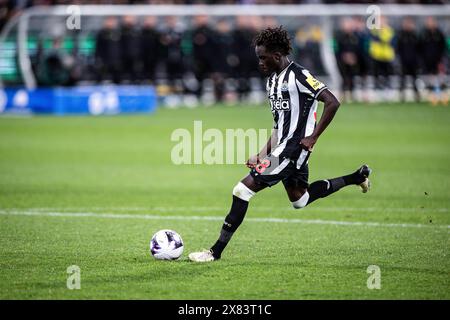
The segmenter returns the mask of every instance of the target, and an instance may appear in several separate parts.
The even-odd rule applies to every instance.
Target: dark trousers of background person
[[[102,62],[99,67],[97,73],[97,78],[98,82],[102,81],[107,80],[111,81],[116,84],[119,84],[121,80],[122,71],[122,67],[120,62],[116,61],[117,62],[106,61],[108,62]]]
[[[445,105],[448,105],[449,98],[445,91],[447,87],[445,80],[445,75],[444,70],[438,70],[441,68],[443,69],[443,65],[440,64],[440,59],[433,61],[424,61],[424,73],[426,76],[426,88],[428,92],[427,95],[427,99],[434,105],[441,102]]]
[[[339,63],[339,68],[341,72],[342,78],[342,90],[345,94],[345,92],[349,92],[353,95],[354,85],[354,80],[357,73],[356,66],[354,65],[347,64],[343,63]]]
[[[126,56],[122,61],[122,65],[127,67],[124,67],[121,73],[121,78],[122,80],[131,81],[132,83],[136,83],[141,77],[142,69],[142,64],[139,57],[130,56]]]
[[[252,70],[249,64],[250,59],[242,59],[238,66],[236,68],[235,75],[236,73],[237,81],[237,92],[239,101],[244,101],[248,96],[251,90],[250,79],[251,79],[251,75]]]
[[[181,79],[182,79],[185,70],[182,61],[174,60],[175,61],[169,60],[167,61],[166,62],[166,69],[167,77],[169,84],[174,92],[181,93],[183,93],[179,90],[184,91],[184,87],[181,87],[181,88],[176,85],[179,80],[181,84],[182,83]]]
[[[214,98],[217,100],[218,96],[218,89],[220,92],[220,84],[224,81],[216,71],[212,63],[206,59],[199,57],[195,57],[195,76],[199,84],[198,88],[195,93],[199,100],[203,98],[204,90],[205,80],[209,79],[213,81]]]
[[[411,78],[416,102],[420,101],[420,97],[418,89],[416,84],[417,78],[417,63],[402,63],[402,71],[400,79],[400,89],[402,94],[402,98],[404,102],[406,99],[406,92],[405,92],[408,75]]]
[[[390,80],[389,82],[389,77],[392,73],[392,64],[389,62],[379,61],[377,60],[373,60],[373,72],[375,79],[375,88],[378,89],[390,89],[391,87]]]
[[[439,60],[437,61],[425,61],[424,64],[424,72],[427,76],[428,74],[427,89],[431,92],[437,92],[443,89],[444,87],[439,78]]]
[[[216,102],[223,102],[225,99],[225,85],[226,75],[223,73],[219,72],[215,72],[211,74],[211,77],[213,81],[214,87],[214,95]]]
[[[197,80],[198,84],[198,86],[194,93],[195,93],[196,96],[198,100],[201,100],[203,96],[204,90],[204,83],[205,79],[207,79],[209,74],[207,73],[205,67],[204,69],[203,65],[197,65],[196,69],[195,70],[195,76]]]
[[[149,81],[150,83],[155,84],[156,72],[155,74],[157,64],[154,58],[149,59],[144,59],[143,62],[143,71],[141,75],[141,80],[145,81]]]

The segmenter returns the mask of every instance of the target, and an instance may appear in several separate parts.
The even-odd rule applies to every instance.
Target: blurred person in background
[[[123,17],[120,35],[122,61],[121,64],[122,65],[121,80],[130,81],[134,83],[140,78],[142,70],[142,63],[141,56],[142,58],[141,47],[141,35],[140,31],[137,27],[137,23],[136,16],[128,15]]]
[[[386,16],[380,16],[380,29],[374,28],[370,30],[369,54],[372,60],[373,66],[373,72],[375,79],[375,85],[376,89],[390,89],[391,87],[389,76],[392,74],[392,64],[395,58],[394,40],[395,34],[394,30],[388,23]]]
[[[157,25],[158,19],[156,16],[149,16],[144,19],[142,30],[142,34],[140,38],[140,43],[143,66],[143,71],[141,79],[155,83],[156,74],[155,73],[157,63],[161,58],[161,51],[160,34],[157,29]]]
[[[95,55],[98,78],[98,81],[111,80],[116,84],[120,83],[122,67],[122,47],[120,30],[118,28],[118,21],[116,17],[107,17],[105,20],[102,28],[97,35],[96,40],[96,46]]]
[[[416,83],[419,64],[420,46],[419,38],[416,32],[416,27],[415,22],[412,18],[408,17],[402,20],[401,30],[398,32],[397,45],[397,52],[400,58],[401,68],[400,88],[402,95],[402,101],[406,100],[405,92],[406,86],[406,80],[408,76],[411,77],[413,87],[416,101],[420,101],[420,97]]]
[[[216,36],[215,32],[209,25],[209,17],[206,15],[198,15],[193,18],[193,24],[194,28],[192,32],[193,55],[194,61],[194,70],[195,76],[199,84],[196,94],[198,99],[199,99],[203,96],[204,80],[209,78],[215,80],[215,89],[218,84],[219,78],[213,78],[213,74],[217,61],[215,44]]]
[[[295,36],[293,40],[293,51],[294,59],[302,61],[302,65],[307,67],[308,68],[312,68],[310,67],[314,64],[312,63],[312,59],[309,54],[309,53],[306,49],[306,43],[308,39],[308,33],[306,27],[302,25],[298,27],[298,29],[294,32]]]
[[[429,91],[429,99],[432,104],[436,104],[441,101],[446,104],[448,101],[448,97],[443,91],[443,81],[440,76],[440,74],[445,73],[443,61],[446,51],[446,43],[445,36],[439,28],[436,20],[432,17],[426,17],[425,26],[421,33],[420,38],[422,50],[421,53],[423,61],[424,71],[429,77],[428,83],[427,87]]]
[[[342,84],[342,89],[344,101],[350,101],[353,99],[354,81],[356,74],[358,74],[358,69],[359,39],[355,31],[355,26],[353,20],[350,18],[344,18],[341,22],[341,27],[336,37],[336,43],[337,47],[336,54],[337,64],[343,79]]]
[[[217,101],[223,101],[225,98],[225,80],[232,76],[233,70],[238,65],[238,59],[233,50],[233,40],[231,32],[231,25],[229,21],[225,19],[220,19],[216,25],[217,34],[216,35],[216,50],[214,70],[216,71],[214,75],[215,89],[215,96]]]
[[[316,25],[311,20],[311,23],[308,23],[308,28],[303,25],[296,29],[291,31],[295,36],[293,43],[294,59],[302,61],[303,66],[308,69],[312,69],[316,70],[316,74],[324,75],[325,71],[321,59],[321,52],[320,47],[323,35],[320,26]]]
[[[183,88],[178,87],[177,83],[183,76],[185,72],[185,67],[183,61],[183,55],[181,45],[184,30],[180,24],[178,16],[167,16],[165,19],[165,24],[161,32],[160,42],[161,54],[161,58],[166,74],[166,76],[172,91],[181,91]]]
[[[75,63],[75,58],[70,54],[64,51],[62,47],[63,39],[62,37],[55,37],[52,41],[52,48],[47,52],[42,54],[37,66],[37,80],[39,85],[52,87],[55,86],[69,86],[74,85],[77,78]]]
[[[370,72],[370,67],[369,56],[368,52],[369,48],[370,36],[367,28],[365,19],[360,17],[354,17],[353,21],[355,25],[355,33],[358,38],[358,49],[357,54],[358,66],[359,86],[361,89],[360,93],[363,95],[359,99],[367,102],[369,101],[369,97],[367,93],[367,78]]]
[[[242,101],[247,98],[251,88],[250,83],[250,75],[252,72],[252,64],[255,60],[252,45],[254,35],[254,31],[252,30],[250,18],[246,16],[237,16],[236,19],[235,28],[233,32],[234,46],[234,51],[238,61],[236,72],[238,83],[237,85],[239,100]]]
[[[313,65],[316,71],[316,74],[325,75],[325,70],[322,62],[321,55],[321,43],[324,36],[322,30],[321,26],[317,24],[312,24],[309,33],[308,49],[311,51],[312,55]]]
[[[261,30],[265,28],[265,26],[264,21],[261,16],[251,16],[250,19],[250,28],[252,36],[252,42],[254,38],[260,31]],[[258,64],[258,60],[256,55],[252,51],[252,55],[250,57],[250,77],[256,77],[260,78],[261,76],[260,69],[259,71]],[[265,88],[265,82],[263,86],[264,90]]]
[[[249,66],[250,72],[247,77],[250,82],[250,89],[251,93],[250,100],[251,103],[260,102],[260,100],[264,99],[265,97],[264,93],[266,84],[266,77],[262,76],[258,67],[258,61],[257,56],[253,53],[251,56],[250,64]],[[275,21],[268,19],[267,21],[260,16],[251,16],[250,23],[252,35],[252,41],[259,32],[266,27],[265,22],[274,23]],[[257,93],[263,93],[262,95]]]

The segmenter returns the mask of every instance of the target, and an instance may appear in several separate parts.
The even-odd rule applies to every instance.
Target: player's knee
[[[301,198],[296,201],[292,202],[293,208],[298,209],[304,208],[307,204],[309,199],[309,193],[306,191],[302,196]]]
[[[255,192],[250,189],[245,185],[241,182],[240,182],[234,187],[233,191],[233,195],[243,200],[248,202],[255,194]]]

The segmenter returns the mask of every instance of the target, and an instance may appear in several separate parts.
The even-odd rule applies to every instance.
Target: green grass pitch
[[[193,109],[159,109],[155,114],[134,116],[70,117],[39,116],[28,118],[0,117],[0,299],[359,299],[450,299],[450,204],[450,108],[429,106],[424,104],[342,105],[334,121],[320,139],[310,159],[310,181],[336,177],[353,171],[364,162],[373,167],[372,190],[363,195],[357,187],[349,187],[302,210],[292,209],[281,184],[263,191],[252,199],[246,219],[233,238],[220,261],[209,264],[195,264],[188,261],[187,254],[191,251],[209,247],[216,239],[231,201],[231,189],[248,172],[244,165],[174,165],[171,161],[171,133],[177,128],[193,129],[193,120],[202,120],[204,129],[211,128],[271,128],[271,113],[263,106],[218,106]],[[166,228],[175,230],[181,234],[185,243],[184,253],[178,261],[156,261],[149,253],[149,240],[155,231]],[[67,268],[72,265],[80,266],[81,290],[69,290],[66,285],[68,275]],[[379,266],[381,273],[381,289],[368,289],[369,265]]]

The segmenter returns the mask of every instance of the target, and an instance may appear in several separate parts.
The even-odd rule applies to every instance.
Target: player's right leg
[[[189,254],[189,260],[196,262],[208,262],[220,259],[222,253],[234,233],[241,224],[247,211],[250,199],[259,191],[260,191],[268,186],[256,182],[254,177],[250,174],[249,174],[234,187],[233,192],[233,197],[231,209],[226,217],[218,239],[211,249]]]
[[[326,197],[336,192],[345,186],[354,185],[359,185],[363,193],[366,193],[370,188],[370,182],[369,177],[371,170],[367,165],[363,165],[357,170],[351,174],[336,178],[316,181],[306,187],[305,180],[303,176],[307,176],[307,172],[300,172],[294,177],[283,181],[286,190],[294,208],[299,209],[308,205],[318,199]]]

